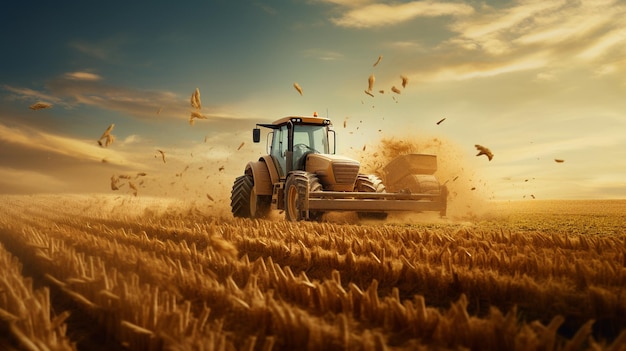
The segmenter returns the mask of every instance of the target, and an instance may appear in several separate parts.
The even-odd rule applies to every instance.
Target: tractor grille
[[[349,184],[354,183],[358,174],[359,170],[359,163],[351,162],[334,162],[332,168],[333,166],[333,171],[335,178],[335,182],[338,184]]]

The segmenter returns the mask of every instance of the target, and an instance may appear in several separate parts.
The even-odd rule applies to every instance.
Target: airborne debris
[[[403,75],[401,75],[402,85],[403,88],[405,88],[408,83],[408,77]]]
[[[214,200],[211,195],[207,193],[206,196],[209,200],[214,201]]]
[[[382,55],[379,55],[377,60],[373,65],[373,67],[376,67],[381,61],[383,57]]]
[[[563,163],[565,161],[562,159],[554,159],[555,162],[559,163]]]
[[[118,183],[119,183],[119,179],[113,175],[112,175],[110,179],[111,179],[111,184],[110,182],[111,188],[111,189],[115,191],[115,190],[119,190]]]
[[[302,97],[303,94],[303,90],[297,82],[294,82],[293,86],[298,92]]]
[[[201,106],[201,101],[199,88],[196,88],[194,93],[192,93],[190,100],[190,102],[191,106],[197,109],[201,109],[202,105]]]
[[[111,144],[112,144],[115,139],[115,136],[110,133],[113,129],[115,125],[111,124],[97,141],[100,146],[103,147],[107,147]],[[106,139],[105,140],[104,144],[102,143],[102,139]]]
[[[138,190],[136,186],[130,181],[128,183],[130,188],[133,190],[133,195],[136,196],[137,196]]]
[[[447,119],[445,117],[443,118],[436,123],[438,125],[439,125],[444,121]]]
[[[218,170],[221,171],[222,171],[226,168],[223,166],[224,165],[220,166]]]
[[[371,74],[368,79],[368,87],[367,92],[372,92],[373,88],[374,88],[375,80],[375,76],[372,74]]]
[[[199,112],[195,111],[191,111],[189,122],[190,125],[194,125],[194,118],[201,119],[208,119],[208,117],[204,115]]]
[[[32,110],[37,110],[51,108],[52,106],[52,104],[44,102],[38,102],[36,103],[31,105],[28,107]]]
[[[165,152],[159,149],[157,149],[157,150],[161,155],[163,162],[166,163],[165,154]]]
[[[493,157],[493,153],[488,148],[478,144],[475,144],[476,149],[479,150],[479,153],[475,155],[478,156],[484,155],[488,157],[489,161],[491,161]]]
[[[366,90],[364,92],[368,95],[372,97],[374,97],[374,96],[370,91]]]
[[[245,144],[245,142],[241,142],[241,143],[237,149],[238,150],[240,150]]]
[[[392,86],[391,90],[395,93],[397,94],[401,94],[401,91],[397,88],[398,87]]]

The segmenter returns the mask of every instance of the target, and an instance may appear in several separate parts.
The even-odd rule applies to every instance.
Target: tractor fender
[[[254,183],[255,191],[257,195],[272,195],[273,189],[272,168],[267,165],[263,157],[258,160],[260,161],[253,162],[249,162],[246,167],[245,173],[250,175],[254,178]],[[275,174],[277,170],[273,169]]]

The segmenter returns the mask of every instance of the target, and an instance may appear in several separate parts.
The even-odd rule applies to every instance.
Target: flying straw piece
[[[119,180],[115,175],[112,175],[111,178],[111,189],[115,191],[115,190],[119,190],[118,184]]]
[[[365,90],[364,92],[368,95],[372,97],[374,97],[374,95],[370,92],[372,91]]]
[[[245,142],[241,142],[241,143],[237,149],[238,150],[240,150],[245,144]]]
[[[129,186],[133,191],[134,196],[137,196],[138,190],[136,186],[131,182],[129,180]]]
[[[166,163],[165,155],[164,151],[163,151],[159,149],[156,150],[161,154],[163,162]]]
[[[301,96],[303,95],[303,91],[302,89],[297,82],[294,82],[293,86],[298,92]]]
[[[45,102],[38,102],[28,107],[32,110],[37,110],[51,108],[52,106],[53,105]]]
[[[111,133],[115,125],[111,124],[109,126],[98,140],[98,144],[102,147],[107,147],[111,144],[112,144],[115,139],[115,138]],[[103,139],[105,139],[104,144],[102,142]]]
[[[402,82],[402,87],[405,88],[408,83],[408,77],[407,77],[403,75],[401,76]]]
[[[490,162],[492,160],[493,156],[492,152],[486,147],[483,146],[478,144],[475,144],[476,149],[479,150],[479,153],[475,155],[477,156],[486,155]]]
[[[206,196],[209,200],[214,201],[214,200],[211,195],[207,193]]]
[[[562,159],[554,159],[555,162],[559,163],[563,163],[565,161]]]
[[[201,109],[201,101],[199,88],[196,88],[195,92],[193,93],[192,93],[190,101],[192,107],[196,108],[197,109]]]
[[[397,88],[394,86],[390,89],[395,93],[397,94],[401,94],[401,91]]]
[[[438,125],[439,125],[444,121],[447,119],[445,118],[443,118],[436,123]]]
[[[383,57],[381,56],[383,55],[379,55],[377,60],[373,65],[373,67],[376,67],[381,61]]]
[[[204,115],[197,111],[191,111],[189,122],[190,125],[194,125],[195,121],[194,122],[194,118],[201,119],[208,119],[208,117]]]
[[[373,88],[374,88],[375,80],[375,76],[372,74],[371,74],[368,79],[368,92],[372,92]]]

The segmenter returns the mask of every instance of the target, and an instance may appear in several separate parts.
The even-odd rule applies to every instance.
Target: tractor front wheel
[[[235,217],[248,218],[264,218],[268,216],[271,208],[271,196],[260,196],[256,194],[253,177],[246,174],[235,179],[231,193],[231,211]]]
[[[308,219],[308,202],[309,178],[306,172],[298,171],[291,173],[286,180],[284,193],[285,198],[284,202],[286,219],[290,221],[299,221]]]

